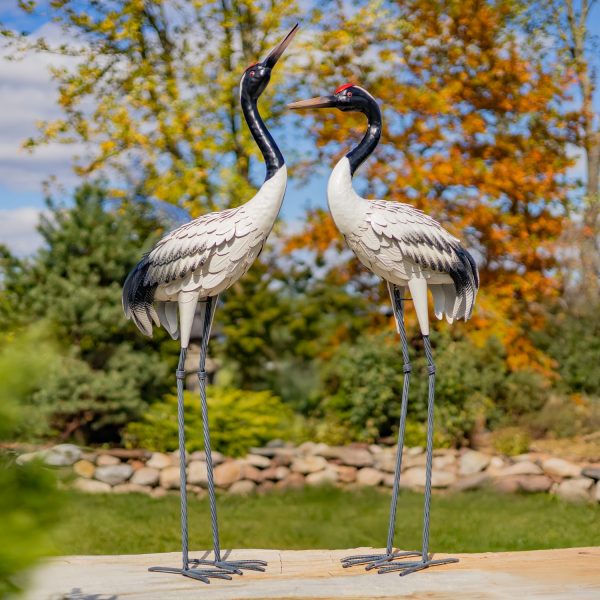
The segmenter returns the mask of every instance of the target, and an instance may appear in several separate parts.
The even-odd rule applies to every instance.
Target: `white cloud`
[[[12,253],[18,256],[25,256],[34,252],[42,244],[42,239],[36,229],[42,210],[31,207],[24,207],[10,210],[4,210],[0,209],[0,243],[5,245],[10,249]]]
[[[75,59],[58,55],[30,54],[19,60],[5,60],[12,53],[3,46],[0,50],[0,96],[2,100],[2,109],[0,113],[0,131],[2,131],[2,140],[0,144],[0,181],[4,187],[16,193],[38,191],[42,191],[42,182],[52,175],[57,176],[67,187],[76,181],[72,171],[72,157],[83,150],[79,147],[54,144],[38,149],[32,155],[22,149],[23,141],[36,134],[36,122],[53,119],[61,115],[56,103],[56,85],[51,79],[49,70],[50,66],[65,66]],[[56,40],[60,35],[60,30],[56,25],[48,24],[41,27],[34,35]]]

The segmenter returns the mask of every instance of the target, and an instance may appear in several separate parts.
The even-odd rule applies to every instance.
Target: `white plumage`
[[[425,285],[431,289],[434,301],[434,313],[439,320],[444,314],[450,323],[457,319],[469,319],[472,313],[478,288],[477,270],[471,258],[462,247],[459,240],[448,232],[436,221],[418,209],[407,204],[382,200],[367,200],[358,195],[353,188],[349,160],[344,156],[332,171],[328,186],[328,202],[332,216],[337,227],[344,236],[348,246],[368,269],[391,283],[414,290]],[[423,332],[428,332],[428,325],[423,315],[419,320]],[[415,304],[418,316],[424,310]]]
[[[198,299],[217,295],[237,281],[246,273],[259,254],[273,226],[284,197],[287,179],[286,168],[284,164],[274,176],[267,180],[251,200],[238,208],[206,214],[172,231],[160,240],[130,274],[129,283],[138,283],[136,303],[133,287],[126,282],[124,290],[124,304],[126,316],[133,319],[140,330],[147,335],[152,336],[152,322],[165,328],[173,338],[179,337],[180,329],[177,322],[175,306],[179,304],[180,320],[190,312],[194,313]],[[145,296],[140,296],[140,289],[152,290],[152,298],[156,306],[151,302],[144,302]],[[186,348],[189,341],[189,331],[181,331],[182,345]]]

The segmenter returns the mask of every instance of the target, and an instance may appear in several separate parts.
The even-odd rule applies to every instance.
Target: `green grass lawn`
[[[371,489],[345,491],[333,488],[309,488],[301,491],[274,493],[264,496],[239,497],[223,495],[219,497],[219,518],[223,548],[277,548],[281,549],[348,548],[365,545],[380,547],[385,544],[390,494]],[[600,510],[597,506],[569,504],[547,495],[498,495],[488,490],[454,495],[437,495],[433,497],[431,550],[442,552],[471,552],[519,550],[600,545]],[[62,519],[53,536],[57,554],[115,554],[175,551],[179,549],[179,500],[177,496],[154,499],[138,494],[120,495],[86,495],[69,493]],[[404,493],[400,497],[396,543],[403,548],[420,548],[423,495]],[[211,548],[208,501],[191,498],[190,503],[190,545],[192,549]]]

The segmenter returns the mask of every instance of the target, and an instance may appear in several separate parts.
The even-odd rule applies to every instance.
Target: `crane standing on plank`
[[[429,540],[433,439],[435,371],[429,336],[427,289],[432,291],[435,315],[440,320],[444,314],[449,323],[461,318],[467,320],[471,316],[479,285],[477,266],[473,258],[462,246],[459,240],[446,231],[438,222],[412,206],[397,202],[364,199],[354,192],[352,178],[357,169],[375,149],[381,136],[382,118],[378,103],[364,88],[351,84],[345,84],[336,89],[333,95],[295,102],[287,106],[292,109],[329,108],[364,113],[368,121],[368,129],[361,142],[337,163],[329,179],[327,191],[329,207],[334,221],[350,248],[367,268],[384,279],[388,285],[401,342],[404,361],[404,376],[398,444],[386,552],[382,554],[351,556],[342,560],[344,568],[365,563],[367,570],[378,568],[379,573],[399,571],[404,575],[435,565],[458,561],[453,558],[433,560],[429,558]],[[404,321],[404,289],[410,289],[422,335],[428,366],[428,413],[423,538],[422,551],[397,552],[393,546],[398,493],[399,489],[411,367]],[[421,556],[420,561],[392,562],[409,556]]]
[[[181,483],[182,568],[152,567],[152,571],[176,573],[208,583],[210,577],[231,579],[230,574],[242,574],[243,569],[265,571],[265,561],[224,560],[221,556],[206,396],[205,360],[212,323],[219,294],[243,277],[261,251],[278,215],[286,190],[287,174],[284,158],[258,112],[257,101],[269,83],[272,70],[297,32],[297,24],[266,59],[247,68],[240,81],[240,100],[244,117],[266,163],[266,179],[254,197],[241,207],[204,215],[174,230],[161,239],[150,252],[145,255],[127,277],[123,290],[123,307],[125,313],[145,335],[151,336],[153,323],[166,329],[174,339],[180,338],[181,349],[177,371],[179,452]],[[199,375],[204,441],[215,560],[188,559],[188,539],[183,385],[185,374],[184,365],[194,318],[198,305],[202,324],[202,336]],[[196,567],[205,564],[208,568],[190,568],[190,564]]]

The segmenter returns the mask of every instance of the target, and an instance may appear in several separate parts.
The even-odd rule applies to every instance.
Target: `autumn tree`
[[[328,92],[347,80],[362,84],[381,102],[384,120],[383,138],[374,158],[368,162],[356,186],[367,195],[408,202],[436,217],[472,250],[480,264],[482,290],[474,321],[469,327],[476,339],[483,340],[493,331],[510,350],[507,360],[512,368],[548,367],[548,362],[530,343],[527,332],[543,323],[543,303],[560,293],[560,281],[551,274],[556,264],[555,243],[562,230],[566,197],[565,174],[570,162],[566,153],[567,125],[561,112],[565,83],[561,73],[538,57],[538,41],[525,39],[518,24],[520,5],[510,0],[455,2],[451,0],[408,0],[404,2],[360,2],[354,11],[341,2],[323,18],[315,45],[323,50],[328,60],[316,56],[307,71],[311,76],[309,95]],[[335,160],[363,135],[364,121],[336,111],[314,111],[312,128],[320,148],[319,160]],[[311,215],[307,230],[289,242],[288,247],[340,239],[324,215]]]
[[[586,163],[582,237],[581,247],[581,279],[583,283],[580,289],[586,292],[585,297],[597,301],[600,290],[600,115],[594,110],[594,102],[597,91],[597,64],[593,63],[592,53],[594,49],[589,28],[591,21],[591,12],[596,4],[595,0],[583,0],[577,7],[574,0],[564,0],[555,14],[558,18],[557,27],[567,55],[567,64],[571,66],[576,78],[580,99],[577,138],[578,145],[584,152]]]
[[[61,118],[40,124],[39,134],[26,142],[30,150],[52,141],[83,144],[88,151],[77,159],[76,170],[82,176],[97,176],[99,172],[109,177],[113,193],[129,191],[186,207],[194,214],[238,204],[253,196],[253,161],[259,154],[247,128],[242,125],[237,86],[243,69],[260,58],[281,38],[295,9],[295,0],[270,1],[230,0],[109,0],[84,4],[76,0],[56,0],[45,7],[54,22],[62,30],[64,43],[54,43],[41,37],[13,36],[13,46],[21,51],[51,52],[73,57],[66,65],[52,70],[59,91],[58,102],[64,114]],[[283,81],[282,68],[273,73],[273,82],[263,97],[261,110],[273,127],[282,111],[281,97],[274,94]],[[36,1],[23,3],[24,11],[43,12]]]

